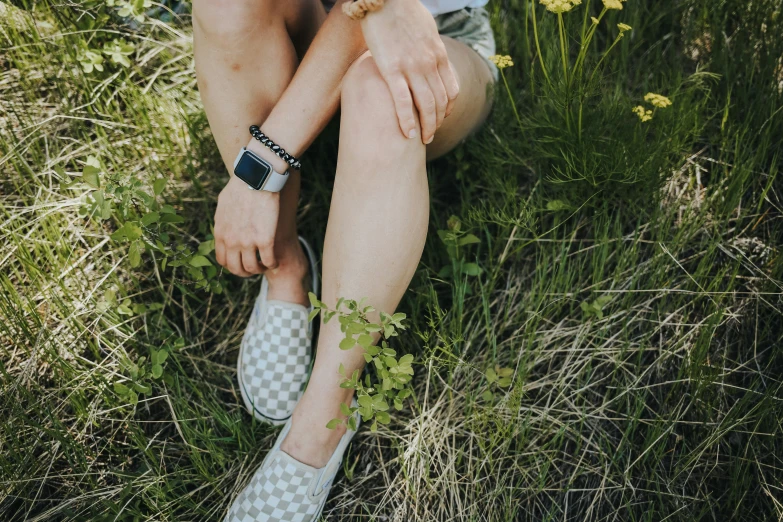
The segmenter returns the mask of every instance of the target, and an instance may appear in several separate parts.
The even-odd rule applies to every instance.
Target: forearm
[[[367,48],[359,25],[342,14],[339,2],[334,8],[312,42],[296,73],[280,99],[261,126],[263,132],[296,157],[306,150],[336,112],[340,99],[340,84],[349,67]],[[275,156],[263,145],[251,138],[247,147],[273,162],[276,169],[283,171],[287,166],[283,160]]]

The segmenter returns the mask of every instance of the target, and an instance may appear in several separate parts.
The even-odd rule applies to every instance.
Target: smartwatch
[[[256,154],[244,147],[239,152],[234,162],[234,174],[248,185],[248,187],[254,190],[263,190],[271,192],[278,192],[283,188],[289,177],[288,170],[284,173],[279,173],[275,171],[270,163]]]

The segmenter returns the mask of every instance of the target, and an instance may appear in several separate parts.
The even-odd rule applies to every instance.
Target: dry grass
[[[639,176],[656,176],[642,204],[634,187],[587,188],[582,184],[554,184],[548,170],[559,152],[550,130],[534,126],[546,104],[531,88],[533,66],[519,2],[491,3],[500,49],[516,58],[508,77],[527,128],[519,128],[501,92],[489,126],[453,155],[431,166],[432,229],[421,266],[402,305],[412,322],[399,347],[417,354],[414,401],[376,434],[361,430],[351,447],[324,516],[329,520],[600,521],[783,520],[781,309],[781,187],[778,178],[783,123],[777,72],[782,43],[771,38],[776,2],[632,2],[622,14],[634,28],[610,65],[614,73],[603,88],[619,107],[648,90],[681,90],[663,132],[643,144],[656,159]],[[4,520],[138,521],[218,520],[259,464],[277,431],[252,421],[240,405],[233,372],[237,348],[258,283],[222,276],[223,294],[198,290],[187,273],[145,253],[141,267],[130,268],[126,245],[110,239],[122,216],[100,222],[79,214],[88,190],[82,185],[66,186],[94,154],[121,180],[169,179],[162,198],[186,219],[176,232],[183,243],[195,246],[209,235],[208,221],[224,174],[195,89],[188,20],[176,25],[150,19],[138,32],[109,19],[88,27],[93,5],[41,3],[26,13],[0,3],[0,509]],[[302,229],[321,238],[330,195],[335,136],[332,128],[308,152],[320,170],[312,173],[301,204]],[[468,255],[482,266],[482,275],[453,280],[437,273],[452,261],[434,232],[453,214],[482,240]],[[83,75],[76,61],[78,46],[116,32],[136,43],[132,68],[108,67],[104,74]],[[163,345],[174,346],[163,377],[133,405],[114,391],[115,382],[129,382],[129,364]],[[515,370],[508,389],[487,382],[485,370],[496,365]],[[718,75],[693,90],[682,87],[697,65]],[[623,111],[598,107],[606,112],[601,132],[608,138],[621,130],[610,123]],[[596,304],[601,313],[583,310],[581,303]],[[561,210],[546,210],[552,200],[566,205]],[[465,175],[465,163],[483,175]]]

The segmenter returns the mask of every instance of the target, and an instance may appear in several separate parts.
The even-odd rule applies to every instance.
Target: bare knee
[[[229,42],[234,39],[241,38],[251,32],[261,30],[265,24],[276,15],[278,2],[271,0],[193,0],[193,15],[194,23],[205,37],[220,42]]]
[[[335,190],[348,187],[352,190],[359,190],[377,188],[379,183],[387,183],[390,175],[398,176],[394,184],[407,180],[414,184],[422,193],[426,193],[425,148],[420,139],[410,139],[404,136],[400,127],[392,96],[387,84],[381,75],[374,61],[369,55],[365,55],[354,63],[344,78],[341,93],[340,155],[342,168],[338,167],[338,174],[335,184]],[[369,164],[374,168],[368,169]]]
[[[376,136],[388,133],[393,133],[402,137],[392,97],[388,87],[372,57],[367,54],[358,59],[349,69],[342,82],[341,97],[342,117],[360,120],[350,123],[360,125],[369,130]]]

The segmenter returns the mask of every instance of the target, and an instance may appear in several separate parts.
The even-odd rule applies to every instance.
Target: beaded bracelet
[[[379,11],[383,6],[386,0],[355,0],[352,2],[346,2],[342,4],[342,10],[347,16],[353,20],[360,20],[369,12]]]
[[[278,145],[262,132],[257,125],[251,125],[249,129],[251,136],[267,147],[279,157],[285,161],[292,169],[299,170],[301,169],[301,162]]]

